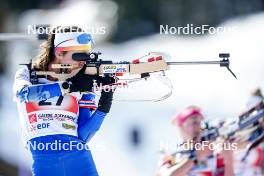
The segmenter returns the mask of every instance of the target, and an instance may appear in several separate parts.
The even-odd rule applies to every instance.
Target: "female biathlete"
[[[70,93],[65,95],[59,95],[61,89],[57,78],[49,76],[45,78],[38,78],[38,84],[33,85],[30,78],[30,68],[25,66],[16,72],[14,84],[14,97],[17,103],[21,127],[22,127],[23,137],[27,143],[27,147],[31,151],[33,160],[32,171],[33,175],[38,176],[94,176],[98,175],[91,153],[86,144],[100,127],[106,115],[109,111],[112,103],[113,91],[109,91],[101,90],[101,94],[97,107],[95,101],[95,95],[88,92],[92,90],[91,81],[91,75],[84,74],[85,68],[84,62],[77,62],[72,59],[72,54],[78,52],[91,52],[92,42],[91,35],[83,31],[81,28],[73,26],[67,26],[65,27],[57,27],[50,32],[47,40],[41,46],[40,54],[35,60],[33,69],[39,71],[50,71],[57,72],[60,70],[52,68],[52,64],[72,64],[77,65],[69,71],[77,69],[81,70],[76,75],[67,80],[70,84]],[[100,78],[103,85],[114,83],[113,77],[106,77]]]
[[[182,138],[180,142],[178,137],[176,140],[180,143],[176,147],[176,152],[180,150],[188,150],[188,147],[194,146],[193,150],[190,151],[188,155],[183,153],[167,154],[165,153],[161,158],[158,169],[157,174],[159,176],[234,176],[233,165],[233,156],[231,150],[223,150],[219,153],[215,153],[209,146],[209,140],[204,146],[201,140],[202,134],[202,128],[201,130],[202,121],[205,117],[202,113],[200,108],[194,106],[190,106],[185,109],[176,116],[173,121],[173,125],[179,128]],[[195,144],[202,144],[197,146],[195,149]]]

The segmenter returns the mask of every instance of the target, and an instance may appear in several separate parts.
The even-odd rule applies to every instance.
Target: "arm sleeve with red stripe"
[[[93,136],[100,128],[103,121],[106,115],[107,114],[98,110],[95,110],[96,109],[95,96],[94,94],[84,94],[79,102],[79,109],[78,128],[78,134],[79,138],[85,142],[88,142]],[[93,112],[94,109],[95,111]]]

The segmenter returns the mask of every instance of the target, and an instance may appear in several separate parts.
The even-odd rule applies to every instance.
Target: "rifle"
[[[110,60],[105,60],[99,59],[101,52],[93,52],[89,53],[74,53],[71,58],[76,61],[85,61],[85,74],[91,75],[95,75],[101,77],[109,75],[117,79],[115,85],[120,84],[120,81],[126,80],[126,83],[131,83],[143,79],[148,79],[151,73],[161,72],[164,77],[165,75],[165,71],[169,70],[170,66],[179,65],[201,65],[205,64],[207,65],[211,64],[220,65],[220,67],[226,67],[236,79],[236,76],[229,67],[230,62],[229,61],[230,53],[220,53],[219,56],[222,60],[218,61],[201,61],[179,62],[166,62],[170,58],[167,54],[159,52],[152,52],[138,59],[131,61],[114,62]],[[64,92],[67,92],[69,85],[66,80],[72,77],[78,73],[81,68],[72,70],[70,73],[69,70],[76,68],[76,64],[52,64],[52,69],[58,69],[60,73],[56,73],[52,71],[35,71],[32,66],[32,61],[28,64],[20,64],[23,65],[27,65],[30,71],[30,79],[33,84],[38,84],[38,78],[47,78],[48,76],[56,78],[61,82],[62,88],[65,89]],[[163,100],[169,97],[172,93],[172,85],[170,83],[169,87],[171,91],[165,95],[161,98],[156,100],[157,101]],[[137,77],[132,79],[121,79],[126,76],[132,76]]]
[[[243,156],[242,161],[244,161],[249,154],[251,150],[258,146],[260,143],[264,142],[264,128],[263,124],[264,120],[264,105],[263,101],[258,104],[250,109],[244,112],[235,120],[228,123],[222,122],[221,122],[217,125],[212,126],[207,122],[206,121],[205,126],[201,135],[200,141],[215,141],[220,138],[221,139],[227,140],[231,142],[237,142],[235,141],[244,142],[249,142],[246,154]],[[181,150],[173,153],[170,155],[174,156],[179,153],[189,155],[192,150]]]
[[[247,150],[241,161],[245,161],[251,150],[252,150],[256,147],[261,143],[264,142],[264,128],[263,124],[264,120],[264,103],[263,101],[258,104],[240,115],[239,114],[238,120],[232,122],[231,124],[224,125],[224,123],[219,126],[221,127],[207,127],[204,131],[203,135],[202,136],[202,140],[215,140],[219,137],[221,137],[232,142],[232,141],[249,142],[248,147],[247,145]],[[228,128],[228,125],[230,125],[234,127]]]

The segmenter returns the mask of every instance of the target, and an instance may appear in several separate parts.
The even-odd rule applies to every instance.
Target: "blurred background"
[[[38,48],[41,42],[35,34],[28,34],[28,25],[77,25],[89,30],[94,34],[95,46],[94,50],[103,52],[102,59],[111,59],[117,61],[131,60],[139,57],[151,51],[162,51],[171,55],[171,60],[178,61],[219,60],[218,53],[223,52],[230,52],[231,69],[237,74],[238,80],[235,80],[227,70],[218,66],[176,66],[166,73],[174,88],[172,96],[162,102],[129,102],[115,101],[110,114],[107,117],[101,129],[91,142],[90,146],[95,146],[92,151],[100,175],[131,176],[154,176],[159,158],[159,150],[164,144],[177,141],[178,133],[177,129],[171,125],[171,120],[177,112],[190,105],[197,105],[201,107],[209,120],[234,119],[243,109],[250,92],[258,87],[263,89],[264,85],[264,31],[264,0],[203,0],[199,1],[191,0],[147,0],[143,1],[137,0],[85,0],[40,0],[36,1],[30,0],[0,0],[0,132],[0,176],[27,176],[31,175],[30,169],[32,162],[30,155],[23,146],[21,138],[16,106],[12,99],[12,87],[15,71],[19,68],[19,64],[29,62],[38,52]],[[223,27],[235,29],[230,31],[214,34],[206,33],[201,35],[191,34],[160,34],[160,25],[175,27],[184,27],[189,24],[195,26],[208,25],[212,27]],[[126,98],[138,97],[142,99],[155,96],[163,89],[161,83],[151,82],[151,89],[146,86],[139,86],[135,92],[131,92]]]

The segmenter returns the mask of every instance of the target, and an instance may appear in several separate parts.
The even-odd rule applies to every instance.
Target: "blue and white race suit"
[[[75,175],[82,176],[97,176],[98,174],[91,153],[86,144],[99,129],[106,115],[107,114],[96,109],[95,95],[91,93],[83,94],[76,92],[63,96],[57,96],[39,101],[24,101],[21,97],[29,96],[38,97],[38,95],[29,95],[35,93],[29,91],[27,92],[21,91],[23,88],[32,86],[29,77],[29,71],[27,67],[23,67],[16,72],[13,88],[14,94],[14,98],[17,103],[19,114],[19,118],[22,129],[23,138],[32,154],[33,160],[32,173],[36,176],[71,176]],[[52,85],[53,82],[41,77],[39,86]],[[58,91],[56,86],[51,86],[49,91]]]

